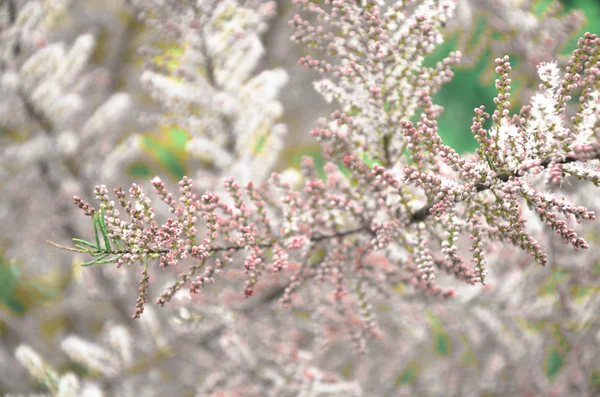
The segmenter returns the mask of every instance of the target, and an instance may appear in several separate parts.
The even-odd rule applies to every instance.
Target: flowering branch
[[[193,294],[235,265],[234,255],[243,254],[244,296],[252,296],[266,272],[275,274],[289,268],[293,256],[301,262],[285,288],[281,301],[286,307],[307,280],[326,280],[333,285],[332,299],[343,314],[345,295],[354,294],[364,315],[363,328],[357,335],[373,331],[373,317],[361,285],[381,286],[380,280],[399,280],[428,296],[447,298],[455,295],[452,289],[445,290],[436,283],[436,269],[440,269],[469,284],[485,283],[487,272],[486,253],[493,242],[509,242],[533,256],[541,266],[549,262],[546,254],[525,226],[523,203],[538,214],[539,219],[576,250],[590,247],[567,223],[573,216],[577,222],[595,219],[595,213],[537,189],[538,175],[546,175],[546,183],[557,184],[569,175],[600,185],[600,172],[588,164],[600,158],[598,139],[600,104],[598,90],[600,39],[591,33],[582,37],[563,75],[555,63],[539,64],[540,90],[518,114],[510,117],[511,66],[508,57],[496,60],[498,96],[490,130],[482,128],[489,115],[482,106],[476,109],[471,130],[481,146],[473,156],[461,156],[443,143],[437,131],[437,119],[442,111],[430,98],[453,75],[449,67],[461,57],[454,53],[434,68],[422,67],[423,58],[441,38],[439,28],[453,14],[453,1],[425,2],[412,8],[400,4],[386,9],[377,1],[326,1],[324,6],[301,0],[294,3],[333,27],[317,26],[298,15],[289,24],[297,30],[292,39],[318,49],[339,60],[339,64],[306,56],[299,63],[331,77],[316,81],[315,88],[328,100],[340,102],[340,109],[332,113],[330,122],[320,120],[311,134],[323,146],[326,180],[317,179],[314,164],[308,159],[303,163],[304,187],[297,192],[276,173],[257,187],[250,181],[243,187],[232,178],[224,179],[224,196],[210,191],[199,197],[193,191],[192,179],[184,177],[179,184],[180,197],[177,201],[158,177],[151,181],[157,196],[168,206],[171,216],[161,226],[154,220],[155,212],[140,185],[132,184],[127,201],[124,189],[115,189],[116,201],[129,217],[123,220],[105,185],[96,187],[95,195],[100,204],[99,212],[77,196],[74,203],[93,219],[97,243],[74,239],[77,249],[95,257],[84,265],[114,262],[118,265],[143,263],[143,274],[135,317],[142,313],[149,279],[148,262],[158,258],[160,268],[173,267],[191,256],[195,262],[156,299],[163,306],[186,284]],[[366,265],[364,258],[378,250],[393,263],[393,271]],[[580,92],[579,108],[569,124],[566,117],[567,103],[575,92]],[[458,254],[463,233],[470,239],[471,266]],[[202,216],[204,237],[199,237],[197,225]],[[420,120],[415,124],[408,120],[420,111]]]

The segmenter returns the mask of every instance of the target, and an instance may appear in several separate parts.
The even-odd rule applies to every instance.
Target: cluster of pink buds
[[[555,63],[540,64],[541,89],[518,114],[510,116],[511,66],[508,56],[497,60],[497,95],[489,131],[482,126],[490,116],[483,107],[476,108],[471,129],[480,147],[474,155],[462,156],[442,142],[437,130],[440,107],[433,104],[432,97],[451,76],[450,65],[459,59],[456,53],[432,69],[421,66],[422,59],[440,38],[439,27],[452,14],[453,1],[430,2],[408,9],[397,6],[383,11],[378,1],[326,1],[323,6],[309,0],[294,3],[333,27],[330,31],[297,15],[290,24],[297,29],[293,39],[340,58],[339,65],[307,56],[299,62],[326,75],[314,85],[326,99],[340,102],[329,123],[321,121],[311,133],[323,147],[325,179],[319,178],[314,163],[308,159],[302,163],[303,187],[296,191],[276,173],[266,183],[241,185],[232,178],[224,179],[224,196],[211,191],[198,196],[191,179],[184,177],[179,184],[180,197],[176,199],[158,177],[151,181],[158,198],[168,206],[171,218],[159,226],[152,205],[138,184],[131,187],[128,201],[122,188],[114,191],[129,220],[121,219],[104,186],[96,189],[110,238],[118,242],[118,264],[138,262],[144,265],[136,316],[143,310],[149,277],[146,265],[158,258],[159,267],[171,268],[188,259],[191,263],[156,301],[163,306],[185,285],[195,294],[228,273],[244,277],[243,293],[247,298],[258,293],[267,277],[286,278],[280,302],[288,308],[304,287],[312,283],[330,284],[329,297],[321,297],[350,322],[349,305],[357,305],[362,317],[352,334],[365,336],[374,329],[375,317],[363,285],[389,295],[400,282],[429,297],[448,299],[456,293],[439,285],[438,270],[468,284],[488,283],[488,253],[498,244],[511,243],[532,256],[538,264],[547,264],[548,257],[527,226],[522,212],[528,208],[576,250],[590,247],[568,222],[596,219],[593,212],[538,190],[536,178],[540,173],[555,184],[570,175],[600,185],[600,173],[590,163],[600,158],[597,123],[600,113],[597,85],[600,53],[600,39],[590,33],[581,39],[563,78]],[[575,89],[581,89],[580,107],[571,124],[566,123],[566,104]],[[95,210],[77,197],[74,202],[90,216]],[[387,260],[375,266],[374,252]],[[407,120],[419,111],[421,116],[416,124]]]

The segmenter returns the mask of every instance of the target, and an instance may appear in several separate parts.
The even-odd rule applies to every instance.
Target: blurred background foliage
[[[39,278],[31,278],[24,276],[17,263],[7,260],[0,254],[0,307],[16,315],[21,315],[26,313],[28,309],[34,306],[51,302],[59,296],[61,290],[64,285],[64,281],[60,281],[60,278],[47,275]]]
[[[476,149],[476,143],[470,131],[474,108],[483,105],[489,110],[494,108],[493,99],[497,93],[494,84],[494,58],[504,54],[492,54],[492,43],[509,39],[506,35],[491,28],[489,22],[491,15],[481,12],[475,16],[470,30],[455,29],[446,31],[446,39],[426,61],[430,67],[445,57],[449,52],[457,50],[460,42],[467,42],[471,48],[481,51],[473,65],[455,68],[455,77],[432,100],[446,109],[439,120],[439,131],[444,141],[460,153],[470,152]],[[188,167],[189,158],[185,147],[190,138],[189,134],[176,125],[162,125],[155,131],[148,131],[140,136],[140,144],[147,156],[130,164],[126,172],[134,179],[148,179],[155,175],[170,176],[173,181],[193,173]],[[33,307],[50,304],[60,296],[62,290],[69,281],[49,273],[42,278],[27,278],[19,269],[18,263],[0,256],[0,308],[11,315],[21,316]],[[522,320],[523,332],[551,332],[555,343],[547,347],[546,360],[541,364],[547,377],[551,381],[564,369],[567,355],[572,349],[563,334],[567,330],[573,331],[572,327],[586,327],[586,324],[544,323],[532,323]],[[589,0],[562,0],[563,9],[557,14],[560,18],[575,10],[580,10],[586,18],[583,27],[561,48],[561,54],[567,55],[575,49],[577,40],[584,32],[600,25],[600,2]],[[284,148],[279,167],[283,169],[289,167],[299,168],[303,156],[311,156],[321,173],[324,164],[318,145],[302,145],[292,144]],[[432,336],[432,350],[442,358],[450,355],[453,347],[441,319],[428,312],[426,318],[430,325]],[[569,281],[569,271],[555,266],[539,292],[539,296],[556,295],[559,287]],[[570,287],[569,292],[578,305],[584,305],[587,299],[600,292],[600,286],[587,284],[583,281]],[[415,361],[408,361],[397,377],[397,384],[410,384],[419,376],[419,367],[415,356]],[[166,53],[153,60],[164,63],[169,69],[176,69],[182,49],[165,45]],[[537,87],[538,81],[526,75],[520,75],[513,81],[513,98],[518,98],[517,92],[526,86],[532,88]],[[553,0],[534,1],[532,11],[540,19],[553,7]],[[464,337],[462,364],[466,366],[476,365],[477,359],[470,348],[468,339]],[[590,382],[600,391],[600,369],[591,374]],[[265,145],[266,137],[260,137],[255,144],[255,150],[260,152]],[[511,55],[513,70],[517,69],[523,60]],[[136,22],[131,22],[131,34],[136,34],[136,29],[140,29]],[[589,236],[593,243],[600,243],[598,236]],[[523,105],[517,101],[513,101],[513,110]],[[600,275],[600,260],[593,271]],[[78,267],[74,266],[73,276],[77,276]],[[101,59],[104,55],[99,52],[94,55]],[[529,269],[535,271],[548,269]]]
[[[493,54],[492,47],[495,43],[513,39],[518,30],[513,31],[511,37],[492,28],[488,20],[493,16],[485,12],[480,12],[474,16],[473,25],[470,29],[457,28],[445,31],[445,40],[425,61],[426,66],[433,66],[453,51],[460,49],[460,43],[467,43],[466,54],[475,56],[476,60],[472,66],[462,65],[454,69],[455,75],[451,82],[443,86],[441,90],[433,99],[435,103],[442,105],[445,109],[439,120],[439,131],[445,143],[462,153],[475,151],[477,144],[470,131],[474,108],[484,105],[488,111],[496,108],[492,100],[497,94],[495,87],[494,59],[505,54]],[[191,174],[191,170],[186,168],[187,161],[185,146],[190,136],[177,126],[162,126],[158,134],[154,132],[146,134],[141,138],[141,145],[148,155],[148,160],[131,164],[127,171],[133,178],[147,178],[157,174],[168,174],[175,180],[179,180],[182,176]],[[561,0],[562,10],[556,11],[556,2],[552,0],[537,0],[532,3],[532,13],[539,19],[551,12],[556,13],[557,18],[565,18],[573,11],[578,10],[583,13],[585,20],[583,25],[568,41],[561,49],[560,55],[569,55],[576,47],[577,39],[592,27],[600,25],[600,2],[587,0]],[[321,172],[324,164],[320,154],[319,145],[302,144],[285,146],[279,164],[280,169],[291,167],[299,168],[302,156],[311,156]],[[528,74],[517,74],[513,79],[513,95],[512,110],[519,109],[523,104],[518,101],[519,91],[526,87],[534,90],[540,82]],[[167,51],[155,60],[166,64],[170,68],[176,68],[178,64],[177,58],[183,53],[180,48],[166,46]],[[510,53],[513,70],[518,70],[523,59]],[[256,142],[257,151],[264,143],[264,136],[262,142]]]
[[[496,76],[494,59],[505,54],[493,54],[491,48],[494,42],[509,40],[513,38],[493,29],[489,23],[490,14],[482,12],[474,16],[473,25],[468,37],[463,37],[467,32],[460,29],[446,32],[445,42],[437,47],[435,52],[425,62],[430,66],[441,60],[450,52],[458,49],[458,43],[466,41],[469,45],[467,52],[474,51],[481,46],[482,42],[485,44],[474,65],[469,67],[462,66],[454,69],[455,75],[450,83],[442,87],[441,91],[433,98],[434,102],[446,108],[439,121],[439,130],[444,142],[460,153],[471,152],[478,148],[470,130],[474,108],[484,105],[488,111],[495,109],[493,99],[497,94],[495,83]],[[591,29],[600,25],[600,2],[585,0],[562,0],[563,8],[555,15],[559,18],[565,18],[573,11],[578,10],[583,13],[585,21],[580,30],[573,34],[560,51],[560,55],[569,55],[576,47],[578,38]],[[512,79],[512,110],[518,109],[524,104],[515,100],[523,87],[535,88],[540,82],[533,76],[521,74]],[[538,19],[555,10],[556,2],[551,0],[539,0],[532,3],[532,12]],[[514,72],[524,60],[513,54],[508,54],[511,58],[511,65]],[[517,35],[516,29],[512,34]]]
[[[474,108],[483,104],[490,113],[495,107],[492,99],[498,94],[495,86],[494,59],[505,54],[493,54],[492,47],[495,42],[515,39],[492,28],[488,20],[493,16],[485,12],[480,12],[474,16],[472,28],[468,30],[457,28],[445,31],[445,41],[425,60],[426,66],[433,66],[452,52],[460,49],[460,43],[468,43],[467,53],[476,57],[472,65],[462,65],[454,69],[455,75],[451,82],[443,86],[441,90],[433,99],[434,103],[442,105],[445,109],[439,120],[439,131],[445,143],[462,153],[475,151],[477,145],[470,130]],[[159,172],[167,172],[176,180],[187,174],[185,144],[189,138],[187,134],[176,126],[162,127],[160,135],[150,134],[143,137],[143,147],[155,161],[154,166],[148,163],[133,163],[128,170],[132,176],[148,178]],[[585,20],[583,25],[560,50],[560,55],[568,55],[576,48],[577,40],[587,31],[600,24],[600,2],[587,0],[562,0],[562,9],[557,12],[554,8],[557,4],[552,0],[533,1],[531,12],[539,19],[554,11],[557,18],[565,18],[573,11],[578,10],[583,13]],[[551,332],[555,343],[547,348],[546,359],[541,365],[550,382],[564,369],[571,348],[563,334],[563,330],[585,325],[537,323],[528,323],[523,320],[524,332]],[[324,162],[318,145],[285,146],[280,164],[281,168],[293,167],[299,168],[303,156],[311,156],[322,178]],[[427,313],[426,317],[431,327],[432,339],[432,350],[442,358],[450,355],[452,346],[443,324],[433,313]],[[531,75],[517,73],[512,82],[513,94],[512,110],[518,109],[524,104],[517,100],[523,88],[535,89],[540,82]],[[539,295],[556,295],[559,284],[568,282],[568,271],[557,267],[549,276]],[[578,304],[584,304],[586,299],[600,292],[599,286],[574,285],[568,290]],[[419,370],[416,360],[407,364],[398,377],[397,384],[410,384],[417,378]],[[463,341],[465,345],[462,363],[467,366],[477,363],[467,337]],[[510,54],[513,71],[517,71],[524,60],[514,54]],[[600,390],[600,371],[591,374],[590,382]],[[176,67],[177,47],[165,53],[172,56],[167,60]],[[257,141],[256,146],[259,151],[261,143]],[[600,261],[595,270],[600,271]],[[517,35],[516,29],[512,34]]]

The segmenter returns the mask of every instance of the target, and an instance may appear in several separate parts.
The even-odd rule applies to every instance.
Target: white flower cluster
[[[287,74],[281,69],[267,70],[254,74],[265,52],[259,35],[266,29],[266,20],[273,15],[274,2],[267,2],[257,7],[231,0],[199,2],[200,8],[191,7],[172,13],[163,8],[153,9],[153,14],[165,13],[156,19],[155,24],[176,30],[177,65],[167,70],[149,62],[141,77],[142,84],[156,101],[162,104],[164,117],[158,123],[175,125],[187,132],[190,138],[187,144],[187,150],[190,156],[189,168],[197,168],[198,164],[210,164],[219,176],[232,175],[242,182],[263,180],[268,176],[282,146],[286,131],[285,125],[277,123],[284,111],[277,97],[287,81]],[[205,180],[205,175],[199,175],[198,180]],[[158,53],[145,49],[148,54]]]
[[[14,210],[27,204],[28,216],[16,210],[3,213],[1,223],[11,225],[20,224],[18,233],[11,227],[2,229],[0,239],[11,242],[5,247],[7,256],[19,257],[27,250],[31,264],[48,256],[43,247],[23,249],[31,237],[42,242],[42,235],[66,222],[59,219],[72,210],[64,200],[82,188],[89,187],[93,179],[108,176],[103,171],[102,163],[126,132],[125,124],[133,119],[131,95],[107,89],[106,68],[92,65],[94,52],[100,47],[97,31],[88,27],[81,28],[69,25],[73,18],[68,6],[73,2],[65,0],[45,0],[22,2],[12,0],[1,4],[3,12],[8,8],[8,20],[0,31],[0,53],[3,54],[0,69],[0,195]],[[43,213],[56,218],[45,226],[39,223]],[[42,271],[56,270],[49,266],[43,266]],[[111,179],[121,178],[120,174],[112,174]],[[59,233],[66,232],[59,226]]]
[[[110,4],[93,0],[78,2],[8,0],[18,13],[0,28],[0,170],[2,199],[0,244],[9,241],[7,256],[27,255],[29,263],[60,264],[62,274],[42,274],[38,280],[60,279],[53,304],[34,305],[39,289],[0,255],[0,305],[23,310],[20,317],[0,312],[0,393],[42,390],[52,396],[298,396],[529,395],[592,395],[600,390],[598,312],[600,305],[598,251],[586,250],[577,258],[553,245],[547,226],[580,249],[589,245],[576,235],[574,222],[594,219],[593,213],[541,188],[520,174],[538,168],[557,180],[570,175],[600,185],[597,137],[599,129],[598,63],[588,68],[581,57],[571,59],[575,66],[563,76],[556,63],[540,64],[541,89],[519,115],[510,117],[509,59],[499,61],[498,108],[491,131],[483,128],[484,108],[476,109],[472,130],[482,146],[478,154],[463,156],[443,144],[436,128],[441,109],[431,98],[453,76],[449,66],[460,58],[456,53],[429,69],[422,61],[442,39],[440,31],[454,13],[454,1],[293,0],[309,17],[293,17],[294,39],[310,48],[299,64],[323,74],[313,86],[328,100],[341,107],[311,132],[323,146],[325,181],[319,178],[314,161],[304,160],[301,173],[289,170],[266,181],[285,139],[285,127],[279,123],[287,72],[263,65],[268,22],[277,15],[274,0],[117,0],[119,18],[97,17],[111,23],[52,37],[58,24],[67,32],[69,15],[81,13],[83,8]],[[141,135],[128,135],[138,110],[152,112],[145,123],[183,131],[189,139],[182,157],[199,178],[181,180],[179,199],[166,190],[167,178],[152,178],[153,187],[170,212],[163,228],[152,220],[162,218],[136,183],[129,192],[118,188],[114,204],[105,185],[95,191],[102,210],[94,210],[80,197],[75,203],[93,218],[93,230],[82,228],[66,207],[71,196],[85,192],[90,182],[121,174],[146,148]],[[112,30],[125,32],[119,63],[99,72],[97,55],[107,49]],[[38,240],[81,237],[73,240],[78,248],[52,258],[39,248]],[[506,1],[501,20],[518,15],[526,32],[535,31],[539,23],[521,12],[526,2]],[[126,76],[129,42],[153,42],[138,49],[145,61],[141,73]],[[162,107],[158,110],[136,91],[116,92],[124,80],[135,80]],[[597,62],[600,39],[588,33],[577,49]],[[600,243],[598,225],[576,230],[593,245]],[[142,280],[138,266],[112,267],[111,255],[142,262]],[[129,318],[136,293],[144,311],[137,323]],[[175,307],[158,312],[146,300],[146,294]],[[73,251],[94,256],[82,270],[79,256],[71,263]],[[579,110],[567,102],[581,91]],[[234,177],[226,182],[228,196],[220,194],[223,176]],[[583,195],[588,206],[597,198],[589,191]],[[524,250],[547,267],[536,268]],[[536,211],[528,216],[521,199]],[[314,49],[323,51],[323,59],[316,60]]]
[[[600,91],[592,87],[588,88],[581,100],[581,105],[579,113],[573,120],[572,127],[568,123],[564,111],[565,89],[561,87],[563,80],[556,62],[547,62],[539,64],[538,73],[541,81],[540,90],[532,96],[526,119],[511,119],[507,117],[502,117],[491,130],[492,137],[497,140],[499,146],[498,155],[510,170],[516,170],[522,163],[526,164],[539,159],[565,159],[570,155],[575,155],[591,151],[591,145],[598,137],[598,132],[600,113],[599,99]],[[567,75],[565,84],[569,84]],[[507,79],[508,85],[511,79]]]

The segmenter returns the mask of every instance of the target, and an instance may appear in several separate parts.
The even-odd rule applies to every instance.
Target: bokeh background
[[[111,306],[110,290],[126,290],[127,284],[108,286],[112,279],[98,274],[91,276],[79,266],[82,258],[60,253],[45,244],[46,238],[63,243],[73,229],[55,230],[61,219],[72,214],[59,205],[50,206],[39,198],[45,195],[70,207],[70,197],[74,194],[90,197],[77,189],[90,189],[103,180],[86,180],[84,184],[56,186],[52,169],[41,172],[52,163],[40,161],[34,178],[25,171],[30,163],[38,160],[34,145],[22,152],[9,149],[17,144],[22,145],[36,137],[36,122],[17,123],[0,117],[0,346],[0,394],[28,390],[43,390],[42,386],[31,381],[23,368],[14,365],[14,347],[26,341],[55,362],[61,370],[71,370],[84,376],[89,374],[75,363],[56,355],[58,340],[71,331],[90,336],[99,333],[108,321],[126,321],[117,304]],[[469,129],[474,108],[481,105],[494,108],[494,59],[506,54],[510,56],[513,69],[513,108],[519,108],[537,87],[536,66],[540,61],[556,59],[564,63],[581,35],[600,26],[600,2],[592,0],[536,1],[458,0],[457,16],[444,30],[445,41],[425,63],[433,65],[452,51],[462,51],[463,60],[450,84],[445,85],[433,100],[446,108],[439,121],[441,138],[460,153],[473,151],[477,146]],[[118,119],[115,128],[122,131],[112,144],[125,144],[119,155],[118,178],[102,172],[85,173],[125,183],[150,180],[155,174],[172,184],[186,175],[194,175],[196,165],[185,148],[191,134],[177,124],[155,124],[143,122],[144,115],[157,110],[157,105],[142,87],[139,78],[145,58],[139,54],[138,47],[150,42],[165,51],[152,60],[170,70],[176,69],[184,50],[175,43],[164,41],[133,15],[127,3],[116,0],[82,0],[56,3],[57,9],[43,9],[53,19],[48,21],[45,40],[71,42],[81,34],[91,32],[97,40],[91,56],[89,83],[98,87],[88,99],[100,104],[116,92],[127,92],[133,100],[129,113]],[[288,129],[285,145],[276,160],[274,170],[299,169],[303,156],[311,156],[320,170],[323,166],[320,149],[308,134],[319,117],[327,116],[336,108],[314,93],[311,82],[317,76],[297,66],[297,59],[311,52],[290,42],[291,31],[287,24],[297,10],[289,1],[279,1],[277,12],[261,35],[266,52],[257,70],[283,68],[290,78],[279,96],[284,110],[280,120]],[[564,324],[550,321],[530,322],[522,321],[522,333],[551,332],[556,343],[545,347],[545,355],[537,364],[550,382],[568,370],[568,356],[573,349],[562,335]],[[569,267],[558,264],[541,275],[541,286],[536,293],[543,298],[557,295],[563,284],[577,305],[591,299],[598,299],[600,284],[572,279]],[[432,312],[427,312],[423,320],[433,337],[432,349],[441,359],[453,354],[449,326]],[[403,364],[396,381],[399,385],[410,385],[418,380],[422,368],[416,359]],[[600,371],[599,367],[582,379],[600,396]],[[251,143],[257,155],[268,149],[266,135]],[[8,1],[0,2],[3,27],[8,26]],[[476,365],[477,358],[466,351],[462,359],[465,366]],[[71,164],[74,176],[94,162]],[[90,285],[86,293],[73,294],[74,285]],[[10,112],[11,103],[7,96],[0,96],[0,104]],[[600,243],[600,238],[593,230],[587,237],[594,243]],[[72,221],[84,230],[88,226],[84,219]],[[3,51],[11,44],[9,38],[3,36]],[[600,271],[599,261],[593,269],[597,282]],[[21,10],[29,2],[15,1],[16,7]],[[349,363],[341,372],[351,373],[353,369]],[[29,162],[22,162],[24,152],[30,153]],[[94,131],[89,134],[109,134],[106,130]],[[85,314],[72,315],[77,309]],[[128,154],[127,147],[137,149]]]

